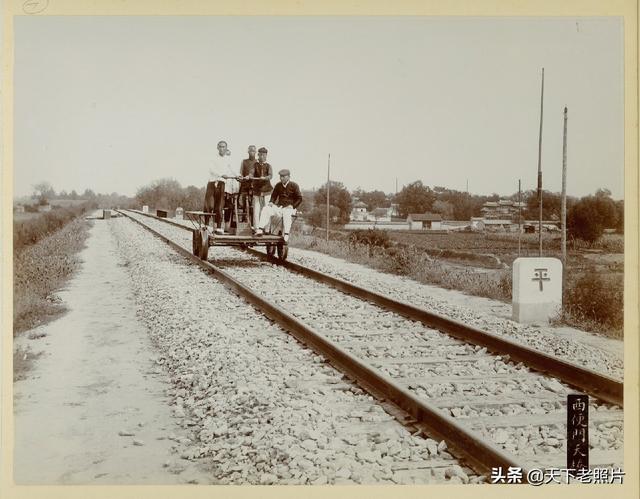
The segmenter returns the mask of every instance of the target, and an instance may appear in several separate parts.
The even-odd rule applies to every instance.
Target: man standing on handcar
[[[272,172],[272,168],[270,164],[266,162],[268,150],[262,146],[258,151],[258,160],[254,165],[254,179],[252,185],[253,196],[252,200],[253,204],[253,223],[252,225],[255,229],[259,223],[261,212],[269,201],[273,188],[271,184]]]
[[[252,185],[254,173],[254,166],[256,162],[256,146],[251,144],[248,148],[248,158],[242,160],[240,175],[239,205],[242,209],[243,215],[243,222],[251,222],[251,209]]]
[[[230,209],[232,195],[237,194],[239,190],[239,184],[236,179],[237,175],[237,171],[232,168],[230,154],[227,148],[227,142],[222,140],[217,143],[218,154],[214,157],[212,167],[209,171],[210,176],[205,195],[204,212],[213,213],[216,226],[215,232],[219,234],[224,234],[224,222],[229,221],[232,210],[228,209],[226,214],[223,218],[223,211],[226,205]],[[208,225],[210,215],[205,215],[205,225]]]

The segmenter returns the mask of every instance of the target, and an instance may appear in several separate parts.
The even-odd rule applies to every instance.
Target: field
[[[416,233],[416,232],[405,233],[399,232],[388,232],[390,239],[399,243],[410,245],[428,250],[451,251],[449,254],[445,253],[444,258],[455,260],[464,259],[464,253],[471,253],[475,255],[494,255],[500,262],[510,266],[517,257],[538,256],[538,234],[522,234],[520,244],[520,253],[518,253],[518,234],[513,234],[460,232],[445,234]],[[567,242],[567,263],[569,268],[581,270],[594,265],[598,271],[622,272],[624,237],[618,234],[605,235],[598,243],[589,246],[579,242]],[[557,258],[561,258],[560,243],[560,234],[543,234],[542,243],[542,256]]]
[[[34,219],[38,217],[43,215],[43,213],[35,212],[36,213],[30,212],[14,212],[13,217],[13,221],[16,222],[22,222],[27,220]]]
[[[87,202],[87,200],[83,199],[78,199],[74,200],[68,199],[56,199],[50,201],[51,206],[69,207],[78,206],[83,204]]]
[[[13,224],[13,243],[14,251],[17,252],[28,246],[36,243],[47,236],[52,234],[63,227],[73,219],[82,215],[93,207],[88,203],[82,202],[83,203],[67,206],[69,207],[57,207],[48,212],[32,213],[14,213]]]

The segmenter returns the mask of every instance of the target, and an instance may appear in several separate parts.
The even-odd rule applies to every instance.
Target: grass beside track
[[[397,275],[402,275],[423,283],[460,291],[471,295],[511,302],[512,282],[512,268],[485,269],[477,267],[470,261],[466,266],[460,259],[454,264],[426,252],[419,246],[405,244],[400,247],[384,247],[350,242],[344,238],[329,240],[311,235],[302,234],[293,230],[290,246],[312,250]],[[608,275],[591,271],[581,273],[567,272],[563,295],[563,311],[556,323],[570,326],[616,338],[623,338],[623,273]]]
[[[55,294],[67,281],[79,265],[78,252],[85,247],[85,242],[88,235],[89,222],[81,216],[73,219],[56,232],[41,239],[37,242],[14,252],[13,271],[13,336],[54,319],[64,312],[66,308]]]

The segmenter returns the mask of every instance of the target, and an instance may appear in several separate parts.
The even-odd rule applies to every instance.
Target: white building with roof
[[[425,213],[423,214],[409,214],[407,218],[407,222],[410,226],[410,230],[436,230],[441,229],[442,219],[440,214]]]
[[[367,220],[367,205],[361,201],[357,201],[353,206],[352,211],[350,215],[350,221],[363,221]]]

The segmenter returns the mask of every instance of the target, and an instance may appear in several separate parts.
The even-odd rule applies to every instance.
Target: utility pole
[[[544,68],[542,68],[541,100],[540,109],[540,119],[538,161],[538,190],[539,212],[539,257],[542,257],[542,216],[543,210],[542,187],[542,175],[541,160],[542,138],[543,116],[544,81]]]
[[[327,179],[327,193],[326,216],[326,241],[329,242],[329,233],[330,211],[330,152],[328,155]]]
[[[393,217],[394,216],[396,217],[400,215],[399,214],[397,208],[398,185],[398,179],[396,176],[395,181],[395,195],[393,199],[392,208],[391,212]],[[393,205],[396,205],[395,209],[394,207],[393,209]]]
[[[519,179],[518,186],[518,256],[522,255],[521,254],[521,179]]]
[[[561,211],[562,235],[561,240],[562,260],[563,268],[566,268],[566,257],[567,259],[566,250],[566,185],[567,163],[567,132],[568,110],[566,105],[564,109],[563,140],[562,173],[562,188]]]

